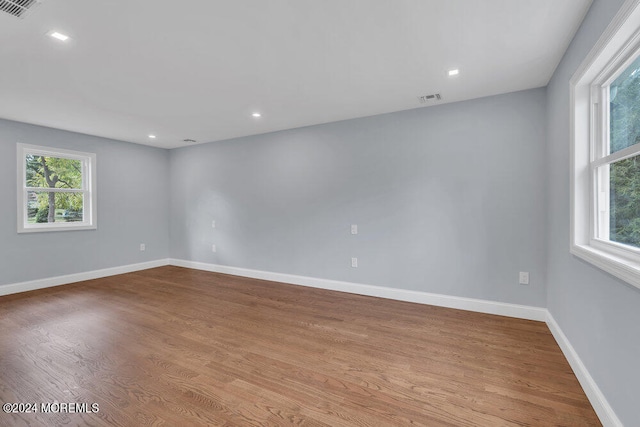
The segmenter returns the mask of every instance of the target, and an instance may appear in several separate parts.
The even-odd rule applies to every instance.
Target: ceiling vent
[[[28,10],[37,5],[42,1],[40,0],[0,0],[0,11],[5,12],[18,18],[22,18]]]
[[[183,139],[183,142],[186,143],[196,143],[196,140],[187,138],[188,139]]]
[[[440,101],[442,98],[440,94],[429,94],[431,95],[427,95],[419,96],[418,99],[421,104],[425,104],[429,102],[438,101]]]

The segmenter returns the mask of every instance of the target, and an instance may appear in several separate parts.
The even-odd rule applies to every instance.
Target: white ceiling
[[[45,0],[21,19],[0,12],[0,117],[120,140],[168,148],[184,146],[183,138],[191,138],[201,143],[364,116],[422,107],[417,96],[440,92],[443,98],[438,104],[546,86],[592,0],[200,0],[180,1],[152,0]],[[73,37],[64,44],[47,36],[52,29]],[[447,69],[460,68],[459,76],[447,77]],[[257,120],[250,115],[256,110],[264,115]],[[158,135],[154,141],[147,137],[150,133]]]

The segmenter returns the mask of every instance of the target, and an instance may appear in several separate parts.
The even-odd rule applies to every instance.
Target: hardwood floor
[[[98,403],[99,413],[56,413],[0,414],[0,426],[86,425],[91,426],[243,426],[247,425],[368,426],[420,425],[433,426],[578,426],[601,425],[580,386],[545,323],[535,322],[295,286],[173,267],[159,268],[0,298],[0,402]]]

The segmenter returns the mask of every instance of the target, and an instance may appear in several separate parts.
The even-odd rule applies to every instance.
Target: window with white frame
[[[95,154],[18,143],[17,147],[18,177],[18,233],[31,232],[96,229],[96,191],[95,168],[96,158]]]
[[[571,127],[572,153],[571,176],[571,252],[612,274],[640,288],[640,0],[628,0],[571,80]]]

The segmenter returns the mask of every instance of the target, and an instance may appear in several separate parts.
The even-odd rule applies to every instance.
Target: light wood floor
[[[407,425],[446,426],[583,426],[601,425],[561,351],[544,323],[346,294],[173,267],[165,267],[0,298],[0,402],[50,402],[99,403],[98,414],[0,414],[0,426],[78,425],[99,426],[295,425],[316,426],[384,426]]]

